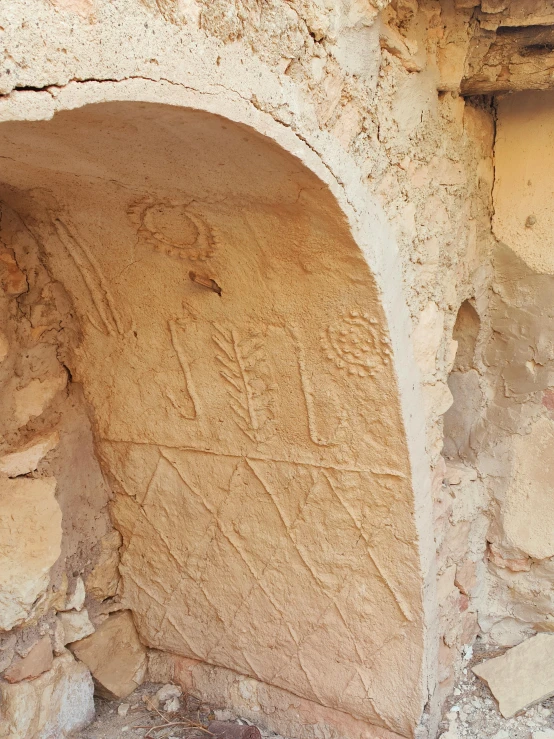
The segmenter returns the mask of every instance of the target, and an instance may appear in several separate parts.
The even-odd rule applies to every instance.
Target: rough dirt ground
[[[95,699],[97,712],[95,722],[77,735],[78,739],[132,739],[138,737],[142,739],[203,739],[209,739],[210,735],[207,731],[196,727],[207,726],[212,720],[235,721],[246,724],[251,723],[225,710],[218,710],[190,696],[183,696],[180,700],[180,711],[168,714],[161,705],[158,710],[149,710],[147,705],[152,706],[152,700],[157,691],[161,688],[161,684],[145,683],[124,700],[118,701],[110,701],[99,698]],[[263,739],[282,739],[281,736],[260,728]],[[121,706],[129,706],[126,715],[120,715],[119,711],[126,711]]]
[[[468,654],[461,678],[446,706],[438,737],[448,739],[554,739],[554,697],[534,706],[510,719],[504,719],[500,713],[497,704],[487,686],[472,673],[471,667],[484,660],[501,654],[505,649],[490,651],[483,645],[477,644],[472,652]],[[180,711],[170,714],[165,712],[162,705],[158,712],[148,709],[145,699],[151,701],[161,684],[145,683],[125,700],[119,701],[96,700],[97,714],[95,722],[78,735],[78,739],[131,739],[135,737],[148,739],[209,739],[209,734],[198,727],[208,725],[211,720],[227,720],[251,723],[227,710],[219,710],[202,702],[191,696],[185,696],[180,699]],[[264,739],[283,739],[277,735],[259,727]],[[120,715],[119,711],[125,712],[125,706],[129,706],[126,715]]]
[[[483,661],[503,654],[508,649],[496,649],[492,651],[477,640],[473,649],[467,655],[461,677],[446,705],[438,736],[447,739],[461,739],[466,737],[470,739],[554,739],[554,697],[521,712],[510,719],[503,718],[499,711],[498,706],[488,687],[472,673],[471,667]],[[516,681],[518,676],[512,676]],[[546,732],[545,736],[539,732]]]

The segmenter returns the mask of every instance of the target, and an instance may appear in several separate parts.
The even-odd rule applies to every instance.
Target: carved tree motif
[[[221,351],[215,356],[221,366],[220,375],[224,380],[236,424],[249,438],[256,442],[265,442],[275,434],[276,385],[273,381],[271,371],[265,354],[263,340],[258,333],[241,339],[236,328],[224,328],[214,323],[216,331],[212,338]]]

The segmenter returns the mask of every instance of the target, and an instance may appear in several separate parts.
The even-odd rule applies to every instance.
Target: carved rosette
[[[340,371],[353,376],[362,377],[373,376],[380,363],[389,364],[391,351],[389,339],[383,335],[377,320],[368,313],[353,309],[347,313],[321,333],[321,345],[328,360]]]

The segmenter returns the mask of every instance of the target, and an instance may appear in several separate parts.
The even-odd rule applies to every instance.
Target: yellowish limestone
[[[53,478],[31,479],[24,478],[12,480],[0,478],[0,629],[7,630],[23,623],[28,616],[37,597],[44,592],[48,584],[50,569],[59,556],[62,535],[61,520],[61,511],[55,496],[56,482]]]

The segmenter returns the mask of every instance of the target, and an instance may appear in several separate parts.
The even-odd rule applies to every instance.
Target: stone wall
[[[107,607],[85,596],[85,582],[99,580],[98,553],[112,530],[107,509],[109,493],[94,453],[91,429],[80,385],[73,383],[67,365],[67,347],[80,339],[72,304],[62,285],[50,276],[32,235],[15,212],[3,205],[1,211],[0,234],[1,365],[0,418],[1,429],[0,478],[0,668],[2,674],[0,736],[34,739],[86,725],[94,713],[92,702],[92,679],[86,667],[77,664],[64,645],[95,630],[87,613],[97,619]],[[62,710],[70,695],[74,703],[72,712]]]
[[[311,1],[146,3],[78,0],[37,4],[31,24],[24,1],[0,12],[7,58],[0,74],[5,252],[0,257],[10,304],[1,402],[12,425],[4,431],[8,465],[37,465],[3,481],[15,501],[40,481],[52,528],[37,572],[25,575],[29,588],[4,627],[6,652],[58,632],[57,622],[85,619],[72,604],[83,582],[93,633],[73,647],[111,694],[95,660],[112,630],[133,641],[135,676],[144,674],[144,653],[128,615],[106,616],[113,608],[131,608],[142,642],[157,649],[183,684],[254,713],[261,704],[273,728],[306,739],[325,728],[334,736],[434,736],[441,706],[479,629],[498,644],[550,623],[550,600],[533,596],[548,576],[548,536],[527,536],[544,501],[543,466],[530,466],[529,448],[546,448],[550,433],[550,341],[544,327],[550,276],[543,247],[550,223],[540,185],[549,168],[540,136],[529,137],[542,168],[523,198],[501,189],[522,177],[530,158],[511,98],[500,100],[495,163],[493,155],[497,110],[490,97],[462,97],[459,93],[495,93],[497,71],[482,78],[475,59],[486,25],[510,24],[519,12],[432,2]],[[234,347],[242,334],[270,352],[243,372]],[[227,582],[234,574],[253,604],[237,627]],[[547,98],[525,97],[546,136]],[[372,661],[372,629],[388,648],[366,673],[357,668]],[[340,668],[323,681],[320,657],[331,649]],[[285,552],[270,585],[257,590],[276,551]],[[105,510],[110,491],[94,458],[93,444],[114,495],[112,531]],[[253,513],[241,530],[227,497]],[[286,506],[312,499],[308,522]],[[505,173],[503,149],[524,152]],[[283,598],[309,617],[297,622],[283,607]],[[522,508],[521,491],[532,481],[532,504]],[[219,559],[201,549],[207,541],[218,540]],[[491,233],[492,192],[496,166],[495,234]],[[223,458],[251,459],[231,469]],[[184,567],[191,582],[171,579]],[[524,84],[515,66],[510,86]],[[352,546],[343,553],[331,533]],[[123,588],[117,569],[121,541]],[[339,588],[338,571],[353,588]],[[286,499],[294,477],[299,489]],[[352,542],[364,539],[363,556]]]
[[[495,273],[489,309],[490,313],[489,338],[482,357],[488,372],[488,408],[474,447],[478,450],[478,461],[487,482],[492,502],[492,524],[487,537],[489,562],[481,626],[492,642],[503,645],[515,644],[534,631],[550,631],[552,621],[552,502],[551,462],[553,361],[552,294],[553,285],[551,213],[552,171],[553,95],[549,92],[529,92],[500,98],[498,102],[498,133],[495,148],[496,167],[494,232],[499,241],[494,257]]]

